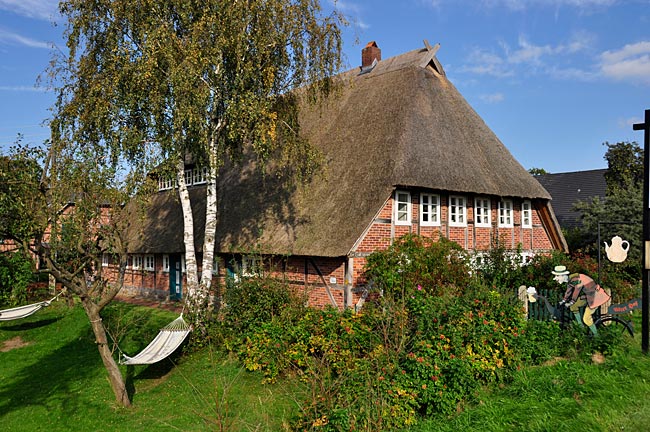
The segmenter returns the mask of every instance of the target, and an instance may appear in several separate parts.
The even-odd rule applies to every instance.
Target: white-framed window
[[[218,276],[219,274],[219,258],[215,253],[213,260],[213,265],[212,272],[213,276]]]
[[[532,208],[531,201],[526,200],[522,202],[521,211],[521,224],[523,228],[532,228]]]
[[[513,227],[513,207],[512,200],[503,199],[500,200],[498,209],[499,213],[499,219],[498,223],[500,227]]]
[[[411,196],[409,192],[401,191],[395,191],[394,208],[394,219],[396,225],[411,225]]]
[[[248,277],[258,275],[260,270],[259,259],[253,256],[242,256],[242,276],[246,276]]]
[[[192,169],[188,169],[187,171],[186,169],[184,173],[185,177],[185,182],[187,186],[191,186],[193,183],[193,171]]]
[[[207,182],[208,169],[207,167],[204,167],[200,168],[194,168],[193,171],[193,184],[203,184]]]
[[[422,193],[420,196],[420,224],[424,226],[436,226],[440,225],[440,199],[439,195],[435,194],[428,194]]]
[[[466,226],[466,198],[461,196],[449,196],[449,226]]]
[[[150,254],[146,254],[148,255],[144,255],[144,269],[148,271],[154,271],[155,269],[155,260],[154,255]]]
[[[175,180],[170,177],[161,177],[158,179],[159,185],[159,190],[168,190],[174,188],[175,184]]]
[[[141,255],[133,255],[132,258],[132,267],[134,270],[138,270],[143,268],[143,256]]]
[[[170,270],[170,262],[169,255],[165,254],[162,258],[162,268],[163,272],[169,272]]]
[[[106,267],[109,266],[110,262],[110,255],[106,253],[103,253],[102,256],[102,267]]]
[[[483,197],[475,197],[474,214],[474,221],[476,226],[483,227],[489,227],[491,224],[491,212],[490,199]]]

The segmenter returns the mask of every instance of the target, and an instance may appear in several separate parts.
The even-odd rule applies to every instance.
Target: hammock
[[[152,364],[164,359],[176,350],[189,334],[193,328],[184,321],[182,314],[179,317],[166,326],[162,328],[156,337],[147,347],[134,357],[129,357],[123,354],[123,358],[120,363],[126,365],[133,365]]]
[[[50,303],[58,298],[62,294],[65,292],[65,289],[48,301],[45,301],[13,308],[4,310],[0,310],[0,321],[6,321],[20,319],[27,317],[35,313],[39,310],[50,305]]]
[[[42,308],[49,306],[50,302],[48,301],[45,301],[37,303],[4,310],[0,311],[0,321],[6,321],[20,319],[27,317],[33,314]]]

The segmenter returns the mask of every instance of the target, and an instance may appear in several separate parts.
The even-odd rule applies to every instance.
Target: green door
[[[170,255],[169,258],[170,263],[169,264],[170,299],[171,300],[181,300],[182,296],[182,276],[181,259],[181,255]]]

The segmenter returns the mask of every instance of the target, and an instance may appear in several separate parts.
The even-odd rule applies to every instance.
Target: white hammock
[[[51,300],[28,305],[26,305],[0,311],[0,321],[6,321],[20,319],[27,317],[33,314],[42,308],[46,307],[50,305]]]
[[[164,359],[176,350],[189,334],[193,328],[184,321],[182,314],[179,317],[163,328],[152,342],[138,354],[133,357],[129,357],[123,354],[123,358],[120,363],[126,365],[131,365],[152,364]]]
[[[21,306],[9,309],[4,310],[0,310],[0,321],[6,321],[20,319],[27,317],[33,314],[42,308],[46,307],[50,305],[52,301],[57,300],[58,297],[66,292],[66,288],[64,288],[56,295],[52,299],[28,305]]]

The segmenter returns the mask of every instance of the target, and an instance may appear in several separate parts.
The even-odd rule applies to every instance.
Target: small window
[[[512,201],[503,199],[499,203],[499,227],[513,227],[512,206]]]
[[[411,225],[411,196],[409,192],[399,191],[395,191],[395,200],[394,217],[396,225]]]
[[[141,255],[133,255],[132,260],[132,267],[134,270],[138,270],[143,268],[143,256]]]
[[[187,269],[186,264],[185,255],[181,255],[181,267],[182,273],[186,273]]]
[[[258,258],[251,256],[242,256],[242,276],[250,277],[258,275],[260,270],[260,263]]]
[[[459,196],[449,196],[449,226],[466,226],[466,201],[465,197]]]
[[[440,200],[439,195],[431,194],[426,194],[422,193],[420,197],[420,221],[421,225],[435,226],[440,225]]]
[[[488,198],[484,198],[480,197],[475,199],[474,216],[476,226],[485,227],[489,227],[491,224],[491,214],[490,201]]]
[[[521,223],[522,227],[527,228],[531,228],[532,226],[532,209],[531,202],[527,200],[522,202],[521,215]]]
[[[186,186],[191,186],[193,183],[193,170],[191,169],[187,170],[185,170],[185,180]]]
[[[219,274],[219,259],[217,255],[215,255],[213,259],[213,265],[212,272],[213,276],[218,276]]]
[[[163,272],[169,272],[170,270],[170,264],[169,255],[163,255],[162,260],[163,261],[162,268]]]
[[[109,266],[110,262],[110,255],[106,253],[103,253],[102,256],[102,266],[105,267]]]
[[[155,269],[155,260],[154,255],[149,254],[144,256],[144,269],[148,271],[154,271]]]
[[[207,179],[208,170],[206,166],[201,168],[194,168],[193,173],[193,184],[197,185],[198,184],[202,184],[206,183]]]

